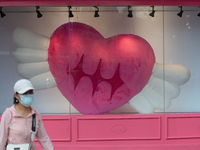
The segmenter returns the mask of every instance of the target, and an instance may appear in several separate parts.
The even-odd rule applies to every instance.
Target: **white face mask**
[[[25,106],[28,107],[30,107],[33,102],[34,102],[34,98],[33,94],[28,94],[26,95],[20,95],[21,101],[20,103]]]

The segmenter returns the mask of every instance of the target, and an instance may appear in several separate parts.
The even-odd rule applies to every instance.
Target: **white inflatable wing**
[[[55,87],[57,86],[53,76],[50,71],[48,61],[48,51],[50,40],[49,38],[26,29],[18,28],[14,30],[13,35],[13,40],[14,42],[18,47],[14,53],[13,52],[13,56],[18,64],[17,71],[19,75],[25,78],[28,78],[32,83],[35,89],[38,90]]]
[[[20,28],[16,28],[13,33],[13,40],[16,45],[23,48],[28,48],[35,49],[48,50],[50,41],[51,40],[47,37],[42,35],[26,29]]]
[[[186,67],[179,65],[164,65],[156,63],[155,62],[152,74],[147,84],[140,93],[139,93],[129,101],[129,104],[137,111],[142,114],[149,114],[153,113],[156,109],[160,109],[161,110],[169,108],[171,104],[171,99],[175,98],[179,95],[180,91],[180,87],[179,86],[185,83],[189,80],[190,76],[190,71]]]

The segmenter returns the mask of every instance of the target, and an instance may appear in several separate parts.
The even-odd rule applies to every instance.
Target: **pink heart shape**
[[[100,33],[90,26],[82,23],[74,22],[70,23],[64,24],[55,30],[50,39],[50,46],[48,52],[48,59],[50,70],[54,77],[58,88],[65,97],[77,110],[83,114],[103,114],[118,108],[127,103],[132,98],[142,90],[147,83],[151,75],[155,59],[154,53],[150,45],[142,38],[138,36],[129,34],[129,35],[124,34],[115,36],[105,39]]]

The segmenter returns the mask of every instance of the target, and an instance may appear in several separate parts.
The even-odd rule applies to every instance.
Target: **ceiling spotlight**
[[[39,8],[41,7],[37,6],[36,7],[37,18],[41,18],[43,15],[40,13]]]
[[[0,9],[1,18],[5,17],[6,15],[7,14],[3,13],[2,8],[1,6]]]
[[[200,12],[196,15],[199,17],[200,17]]]
[[[152,11],[149,15],[149,16],[154,17],[155,12],[154,7],[155,6],[149,6],[152,7]]]
[[[98,11],[99,13],[99,7],[97,6],[92,6],[96,8],[95,12],[94,17],[99,17]]]
[[[182,17],[183,12],[182,7],[183,6],[179,6],[180,10],[180,11],[177,15],[177,16]]]
[[[132,11],[132,7],[130,6],[128,6],[128,15],[127,16],[131,18],[132,16],[133,18]]]
[[[74,14],[73,16],[71,9],[70,11],[71,7],[72,6],[68,6],[69,18],[74,17]]]

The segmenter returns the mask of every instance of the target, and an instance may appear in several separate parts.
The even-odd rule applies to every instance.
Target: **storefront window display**
[[[200,21],[198,16],[199,8],[195,7],[159,6],[134,6],[130,7],[124,6],[98,6],[94,7],[88,6],[76,6],[71,7],[41,7],[36,9],[43,15],[38,19],[35,7],[8,7],[3,9],[6,16],[0,19],[0,39],[1,48],[0,53],[1,77],[0,84],[2,85],[0,89],[1,97],[0,114],[8,107],[12,105],[13,89],[13,85],[19,78],[27,78],[31,80],[36,89],[33,107],[43,114],[54,115],[58,115],[62,114],[73,115],[127,114],[180,113],[195,113],[199,112],[200,106],[198,100],[200,96],[198,91],[199,87],[198,81],[200,77],[198,72],[199,52],[199,40],[200,33],[199,27]],[[182,10],[182,16],[176,15]],[[69,16],[70,12],[73,17]]]

